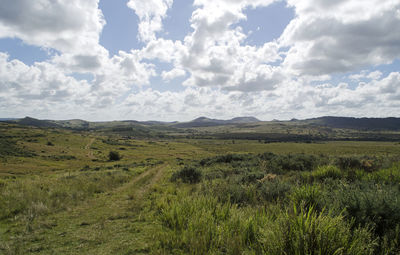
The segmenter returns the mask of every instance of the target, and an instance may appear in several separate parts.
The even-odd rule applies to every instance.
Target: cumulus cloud
[[[86,81],[78,81],[71,77],[65,75],[49,63],[36,63],[32,66],[28,66],[18,60],[8,61],[8,55],[0,52],[0,96],[11,98],[22,105],[27,104],[32,101],[44,102],[45,101],[56,102],[66,100],[73,100],[84,97],[88,94],[90,86]]]
[[[168,81],[170,81],[176,78],[181,77],[186,75],[186,72],[183,70],[181,69],[175,68],[167,72],[165,71],[162,72],[162,76],[163,80]]]
[[[173,4],[173,0],[145,0],[147,1],[130,0],[127,4],[127,6],[134,10],[138,17],[140,21],[138,31],[139,29],[139,39],[145,42],[151,41],[156,39],[156,33],[162,30],[163,25],[162,22],[163,18],[165,18],[168,10]]]
[[[98,8],[98,0],[75,0],[63,1],[41,0],[36,1],[22,0],[15,0],[11,1],[0,1],[0,37],[17,37],[23,40],[25,43],[47,48],[52,48],[64,52],[84,52],[90,50],[97,46],[100,33],[105,23],[102,13]]]
[[[276,87],[284,80],[285,76],[281,73],[281,69],[275,67],[269,64],[281,59],[279,52],[279,45],[275,42],[266,42],[263,46],[259,47],[244,45],[244,40],[248,37],[243,32],[241,27],[232,26],[245,18],[244,9],[252,7],[254,8],[267,6],[275,1],[239,1],[225,0],[221,1],[195,0],[194,5],[198,7],[193,13],[191,19],[192,33],[185,37],[184,42],[186,50],[182,51],[181,60],[178,64],[186,69],[191,76],[183,83],[187,86],[214,87],[223,88],[227,90],[250,91],[270,90]]]
[[[288,4],[296,9],[296,18],[290,22],[279,41],[281,46],[290,47],[283,65],[290,71],[297,75],[320,75],[352,71],[366,66],[391,63],[395,59],[400,57],[400,20],[396,14],[400,7],[399,1],[390,0],[382,2],[377,0],[369,1],[354,0],[338,1],[315,0],[311,1],[307,0],[295,1],[289,0]]]
[[[396,72],[385,75],[373,65],[389,63],[400,56],[400,3],[396,0],[379,1],[341,0],[337,1],[319,0],[287,0],[288,6],[295,8],[296,16],[287,27],[279,39],[257,46],[245,45],[248,36],[238,24],[246,19],[246,9],[267,7],[275,0],[193,0],[194,9],[190,21],[192,31],[182,40],[173,41],[160,37],[158,33],[163,30],[163,22],[174,0],[129,1],[127,6],[135,11],[139,19],[139,37],[145,47],[128,52],[122,51],[111,57],[106,49],[99,44],[99,38],[105,21],[98,7],[99,0],[78,0],[64,1],[40,0],[36,1],[16,0],[8,3],[0,2],[0,37],[18,37],[27,43],[41,47],[54,49],[58,52],[50,60],[29,66],[17,60],[9,60],[8,54],[0,53],[0,112],[11,116],[32,115],[45,118],[59,118],[60,111],[65,116],[78,117],[93,120],[116,119],[134,119],[187,120],[204,115],[216,118],[229,118],[241,115],[254,115],[262,119],[284,119],[313,117],[323,115],[376,116],[398,115],[397,110],[400,105],[400,73]],[[154,90],[150,85],[151,78],[158,75],[167,83],[177,77],[185,77],[184,88],[177,92]],[[74,79],[74,73],[88,73],[94,77],[90,81]],[[335,73],[345,73],[344,82],[332,82],[330,76]],[[158,69],[158,63],[168,63],[173,66],[167,70]]]
[[[368,70],[363,70],[358,74],[354,74],[349,76],[350,79],[354,81],[360,81],[361,79],[365,79],[376,80],[380,79],[382,75],[382,72],[378,70],[371,72],[366,71]]]

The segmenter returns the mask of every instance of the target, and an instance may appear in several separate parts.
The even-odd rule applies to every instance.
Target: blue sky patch
[[[45,61],[51,58],[52,54],[48,51],[39,47],[26,44],[22,40],[15,38],[6,38],[4,39],[0,39],[0,52],[5,52],[9,54],[9,60],[17,59],[21,61],[27,65],[32,65],[36,62],[40,62]]]
[[[289,23],[294,17],[294,10],[291,8],[287,8],[285,2],[278,2],[266,7],[252,8],[246,9],[244,13],[247,17],[247,20],[240,21],[237,25],[242,27],[245,34],[250,34],[247,39],[245,43],[249,45],[256,46],[260,46],[275,39],[278,39],[286,27]]]
[[[132,49],[140,49],[145,45],[139,41],[137,36],[138,34],[138,25],[139,19],[133,10],[127,7],[127,0],[100,0],[99,7],[102,11],[105,19],[107,23],[104,27],[100,39],[100,44],[104,47],[109,51],[111,56],[118,54],[118,51],[122,50],[128,52]]]

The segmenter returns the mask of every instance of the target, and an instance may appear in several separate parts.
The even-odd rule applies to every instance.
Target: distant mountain
[[[213,119],[205,117],[200,117],[188,122],[172,122],[150,121],[137,121],[133,120],[117,121],[91,122],[79,119],[67,120],[41,120],[30,117],[26,117],[21,119],[4,118],[0,118],[0,122],[4,122],[38,127],[57,128],[64,128],[80,130],[107,129],[119,128],[130,129],[128,128],[144,129],[148,128],[155,129],[187,128],[206,127],[229,125],[239,125],[236,127],[240,128],[239,124],[257,123],[261,121],[254,117],[248,116],[244,117],[237,117],[229,120]],[[332,128],[339,128],[361,130],[400,130],[400,118],[388,117],[390,118],[364,118],[342,117],[325,116],[323,117],[301,120],[295,119],[288,121],[282,121],[274,120],[270,122],[276,123],[279,122],[283,125],[301,125],[320,126]],[[268,125],[268,122],[264,122],[259,125]]]
[[[344,117],[340,117],[327,116],[323,117],[315,118],[303,120],[296,120],[296,122],[300,122],[302,123],[314,125],[325,126],[333,128],[342,128],[364,130],[400,130],[400,118],[388,117],[390,118],[362,118]]]
[[[41,120],[29,117],[24,117],[26,118],[11,120],[5,122],[12,123],[21,125],[25,125],[39,127],[52,127],[54,128],[59,127],[61,126],[57,124],[52,121],[46,120]]]
[[[236,124],[252,123],[259,122],[261,121],[254,117],[238,117],[228,120],[213,119],[205,117],[199,117],[189,122],[179,123],[173,125],[173,127],[182,128],[206,127],[225,125]]]
[[[0,122],[9,121],[19,120],[17,119],[19,118],[0,118]]]
[[[78,119],[74,119],[70,120],[63,120],[51,121],[51,122],[64,128],[75,129],[85,129],[89,128],[89,126],[90,122],[84,120]]]
[[[237,117],[230,120],[228,120],[228,122],[235,123],[253,123],[260,122],[260,120],[254,117],[250,117],[252,116],[248,117]]]

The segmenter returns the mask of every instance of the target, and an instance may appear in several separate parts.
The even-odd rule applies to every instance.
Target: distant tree
[[[121,157],[119,153],[115,151],[110,151],[109,154],[109,160],[112,161],[117,161],[121,159]]]

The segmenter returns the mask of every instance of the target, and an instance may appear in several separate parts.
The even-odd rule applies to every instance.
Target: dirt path
[[[117,254],[126,253],[126,249],[133,249],[131,254],[141,254],[151,246],[152,238],[144,235],[150,229],[156,227],[152,221],[147,222],[145,204],[150,201],[147,197],[154,185],[161,182],[168,165],[159,165],[148,170],[135,177],[130,181],[111,191],[100,194],[95,198],[85,203],[78,206],[51,216],[55,223],[55,227],[38,235],[48,236],[46,238],[48,249],[42,250],[45,254],[49,253],[60,254],[71,254],[75,252],[87,254]]]
[[[85,146],[85,150],[88,150],[87,157],[91,158],[89,159],[94,159],[95,157],[94,158],[93,152],[90,148],[93,143],[94,143],[95,139],[96,138],[91,138],[91,139],[87,145]]]

